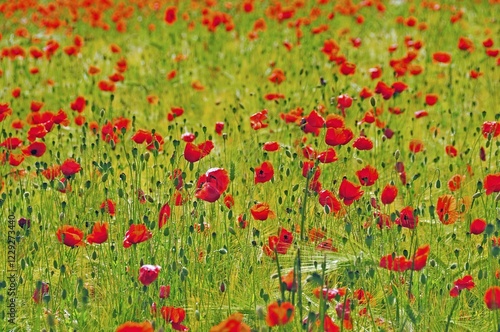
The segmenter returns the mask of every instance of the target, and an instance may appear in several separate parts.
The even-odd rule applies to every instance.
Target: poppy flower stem
[[[276,260],[278,277],[280,294],[281,294],[281,301],[285,302],[285,294],[284,296],[286,284],[284,283],[282,279],[279,261],[277,249],[275,247],[274,249],[274,253]]]
[[[447,318],[446,326],[445,328],[445,332],[447,332],[449,331],[449,327],[451,322],[452,315],[458,305],[459,299],[459,297],[457,297]]]
[[[296,272],[295,274],[297,278],[297,293],[298,297],[297,300],[297,304],[299,311],[299,317],[303,317],[302,300],[302,285],[301,281],[302,277],[301,272],[301,263],[300,248],[297,249],[296,264]]]
[[[304,228],[305,224],[306,212],[307,200],[309,193],[309,187],[310,179],[314,173],[316,166],[312,168],[311,168],[308,173],[306,178],[306,182],[304,196],[303,202],[301,210],[301,220],[300,233],[300,237],[301,241],[305,241],[305,230]]]

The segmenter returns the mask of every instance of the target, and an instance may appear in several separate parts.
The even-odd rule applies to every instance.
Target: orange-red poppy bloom
[[[108,240],[108,230],[109,226],[108,222],[100,223],[102,222],[96,222],[93,228],[92,233],[87,236],[87,242],[90,244],[100,244]]]
[[[254,182],[255,184],[260,183],[264,183],[269,181],[273,178],[274,174],[274,169],[272,165],[269,161],[264,161],[261,165],[256,167],[255,169]]]
[[[243,322],[243,314],[236,312],[223,321],[217,325],[212,327],[208,332],[250,332],[251,328]]]
[[[158,277],[159,273],[161,270],[161,266],[157,265],[142,265],[139,270],[139,276],[138,278],[141,283],[145,286],[147,286],[154,282]]]
[[[106,212],[111,216],[115,216],[115,211],[116,211],[115,207],[115,203],[111,199],[107,198],[104,202],[101,203],[100,208],[102,211]]]
[[[319,202],[323,207],[327,206],[329,212],[333,211],[335,213],[339,213],[342,209],[342,207],[340,202],[331,191],[327,190],[321,190],[318,196]]]
[[[274,141],[270,142],[267,142],[263,144],[263,150],[269,152],[273,152],[279,150],[280,146],[278,142]]]
[[[165,16],[164,19],[167,24],[170,25],[174,24],[177,19],[177,7],[173,6],[169,7],[168,7],[165,12]]]
[[[450,54],[446,52],[436,52],[432,54],[433,58],[433,59],[435,62],[448,64],[452,61],[451,54]]]
[[[454,297],[458,297],[460,293],[463,289],[467,289],[469,290],[475,287],[475,284],[471,275],[467,275],[462,278],[457,279],[454,283],[454,287],[450,290],[450,296]]]
[[[268,113],[267,109],[265,109],[261,111],[254,114],[250,116],[250,122],[252,129],[256,130],[268,127],[268,124],[263,122],[263,121],[267,120],[267,113]]]
[[[271,74],[269,75],[268,80],[273,83],[277,84],[281,84],[286,78],[284,73],[283,70],[282,70],[278,68],[274,68]]]
[[[436,212],[441,222],[446,225],[455,223],[459,217],[459,213],[457,210],[457,203],[455,197],[448,194],[446,194],[439,197],[437,203]]]
[[[252,215],[252,216],[255,220],[259,220],[263,221],[268,219],[269,218],[275,218],[276,216],[274,212],[272,211],[267,203],[258,203],[251,207],[250,211]]]
[[[179,308],[168,306],[164,306],[161,308],[161,312],[162,316],[166,322],[171,323],[173,329],[179,331],[188,331],[188,328],[184,326],[181,324],[184,320],[186,316],[186,312],[183,308]]]
[[[497,174],[488,174],[484,179],[484,187],[486,191],[486,195],[489,195],[495,192],[500,192],[500,173],[495,173]]]
[[[381,200],[384,205],[387,205],[393,203],[398,193],[398,190],[396,186],[389,184],[387,184],[382,191],[381,196]]]
[[[328,148],[327,150],[322,152],[318,153],[317,158],[320,163],[330,163],[334,162],[338,160],[338,158],[334,149],[332,148]]]
[[[214,143],[210,140],[208,140],[204,142],[197,145],[191,142],[188,142],[185,147],[184,152],[184,158],[188,161],[192,163],[196,162],[208,155],[212,150],[214,147]]]
[[[211,203],[217,201],[227,188],[229,184],[229,178],[228,174],[226,170],[222,168],[211,168],[204,174],[198,179],[196,192],[195,197]]]
[[[357,186],[353,183],[349,181],[344,177],[340,185],[339,190],[339,196],[343,201],[345,205],[350,205],[356,200],[360,199],[364,193],[364,191],[360,190],[361,186]]]
[[[83,231],[76,227],[68,225],[65,225],[58,228],[56,235],[59,241],[60,242],[70,247],[85,246],[85,243],[83,241],[84,235]]]
[[[412,153],[418,153],[424,150],[424,145],[422,141],[417,139],[412,139],[409,144],[409,148]]]
[[[128,248],[133,244],[137,244],[146,241],[152,237],[152,234],[147,228],[144,224],[131,224],[125,235],[125,237],[123,243],[124,248]]]
[[[352,144],[353,147],[361,151],[365,150],[369,150],[373,149],[373,144],[372,140],[365,136],[358,136],[360,137],[356,138]]]
[[[345,145],[351,141],[354,135],[351,129],[350,128],[342,127],[329,127],[326,132],[325,139],[325,143],[331,146]]]
[[[80,164],[73,159],[71,158],[69,158],[62,163],[61,168],[62,173],[67,177],[69,177],[77,173],[81,170],[81,168]]]
[[[396,224],[401,225],[401,226],[406,228],[413,229],[418,225],[418,216],[414,215],[413,211],[413,207],[407,206],[400,211],[400,215],[399,216],[395,221]]]
[[[500,286],[490,286],[485,293],[484,297],[484,301],[489,310],[496,310],[500,309]]]
[[[483,219],[477,218],[472,221],[470,227],[470,233],[473,234],[478,235],[483,233],[486,228],[487,224],[485,220]]]
[[[46,151],[46,147],[45,143],[41,142],[33,142],[22,150],[24,155],[26,156],[30,156],[41,157]]]
[[[154,332],[154,329],[152,325],[149,321],[139,322],[135,322],[129,321],[122,324],[117,327],[116,332]]]
[[[370,165],[367,165],[367,166],[360,170],[356,172],[356,174],[358,178],[360,183],[364,186],[372,186],[378,178],[378,173],[376,168]]]
[[[267,306],[268,311],[266,317],[266,324],[271,327],[276,326],[285,325],[293,320],[294,314],[295,309],[292,303],[288,302],[274,302]]]
[[[159,212],[159,217],[158,226],[160,230],[166,223],[170,217],[171,213],[171,209],[168,203],[165,203],[161,208]]]

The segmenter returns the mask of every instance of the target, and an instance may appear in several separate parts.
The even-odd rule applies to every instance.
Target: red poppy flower
[[[267,203],[258,203],[251,207],[250,211],[252,215],[252,216],[255,220],[259,220],[263,221],[269,219],[267,218],[271,218],[271,219],[276,217],[275,213],[272,211]]]
[[[458,47],[460,50],[472,52],[474,50],[474,46],[472,40],[468,39],[470,38],[465,37],[461,36],[463,37],[460,37],[458,43]]]
[[[226,319],[217,325],[212,327],[208,332],[251,332],[251,328],[247,324],[243,323],[243,314],[237,312],[232,314]]]
[[[151,132],[147,131],[148,130],[139,129],[131,138],[135,143],[140,144],[144,143],[147,140],[152,140],[152,136]]]
[[[278,99],[284,99],[285,97],[285,95],[278,93],[269,93],[264,96],[265,99],[270,101]]]
[[[110,199],[106,199],[105,201],[101,203],[100,208],[100,209],[105,211],[105,212],[109,213],[110,216],[114,216],[115,214],[115,203]]]
[[[462,278],[458,279],[454,282],[454,286],[450,291],[450,296],[455,297],[457,297],[463,289],[467,289],[469,290],[475,287],[472,276],[468,275],[467,275]]]
[[[42,138],[46,136],[48,132],[47,130],[43,124],[37,124],[32,126],[31,126],[29,130],[28,131],[28,140],[31,142],[35,141],[38,138]]]
[[[184,326],[181,324],[184,320],[186,316],[185,310],[182,308],[170,307],[164,306],[161,308],[161,312],[162,316],[166,322],[171,323],[173,329],[179,331],[188,331],[188,328]]]
[[[362,169],[357,171],[356,174],[358,178],[360,183],[364,186],[372,186],[378,178],[378,173],[375,167],[371,166],[372,165],[368,165]]]
[[[289,302],[274,302],[267,306],[268,311],[266,317],[266,324],[271,327],[276,326],[286,325],[288,323],[293,320],[295,307]]]
[[[489,195],[495,192],[500,192],[500,173],[495,173],[497,174],[491,174],[487,175],[484,179],[484,187],[486,191],[486,195]]]
[[[197,190],[194,196],[198,198],[210,202],[214,202],[219,199],[222,194],[227,188],[229,184],[229,178],[228,174],[226,170],[222,168],[211,168],[204,174],[200,177],[197,183]]]
[[[433,53],[433,60],[436,62],[440,63],[449,64],[451,61],[451,54],[450,54],[446,52],[437,52]]]
[[[183,173],[181,169],[174,169],[169,177],[172,181],[173,180],[174,185],[177,190],[181,190],[183,186]]]
[[[438,95],[433,93],[429,93],[431,94],[427,94],[425,98],[425,102],[428,106],[432,106],[436,104],[438,100]]]
[[[342,207],[340,202],[331,191],[327,190],[321,190],[318,196],[319,202],[323,207],[328,205],[329,211],[334,211],[332,212],[337,213],[341,211]]]
[[[412,268],[415,271],[419,271],[423,269],[426,265],[427,260],[430,252],[430,247],[428,244],[422,246],[418,248],[417,249],[413,257],[413,261]]]
[[[211,140],[207,140],[207,141],[197,145],[193,143],[189,142],[186,145],[184,151],[184,158],[188,161],[192,163],[196,162],[208,155],[212,150],[214,148],[214,144]]]
[[[282,83],[286,78],[284,74],[283,70],[282,70],[278,68],[274,68],[272,72],[268,78],[269,81],[278,85]]]
[[[171,213],[171,209],[168,203],[165,203],[161,208],[159,212],[159,217],[158,226],[160,230],[166,223],[170,217]]]
[[[32,298],[36,304],[40,304],[43,298],[43,297],[49,294],[49,284],[45,282],[41,281],[37,283],[37,286],[33,294]]]
[[[269,161],[265,161],[259,166],[255,168],[255,172],[254,181],[255,184],[260,183],[264,183],[271,180],[273,178],[274,174],[274,169],[272,165]]]
[[[269,152],[273,152],[279,150],[280,146],[278,142],[272,141],[274,142],[267,142],[263,144],[263,150]]]
[[[267,123],[263,123],[263,121],[267,120],[267,115],[268,111],[265,109],[261,111],[254,114],[250,116],[250,122],[252,129],[256,130],[264,128],[265,128],[269,125]]]
[[[413,212],[413,208],[409,206],[407,206],[400,211],[400,215],[395,221],[396,224],[401,225],[401,226],[406,228],[413,229],[418,225],[418,216],[415,216]]]
[[[424,145],[422,141],[417,139],[412,139],[409,144],[409,148],[411,152],[415,154],[420,152],[424,150]]]
[[[408,270],[411,269],[412,265],[412,261],[407,259],[403,256],[394,257],[392,254],[388,254],[390,255],[383,256],[380,261],[379,264],[380,267],[387,269],[391,271],[403,272]]]
[[[157,265],[142,265],[139,270],[139,275],[138,279],[144,286],[148,286],[158,278],[158,275],[161,270],[161,267]]]
[[[181,135],[181,139],[185,142],[189,143],[194,141],[196,137],[193,133],[187,132],[186,132]]]
[[[370,68],[369,67],[368,73],[369,71],[370,77],[373,80],[381,77],[382,73],[382,71],[380,67],[378,66]]]
[[[129,321],[122,324],[117,327],[116,332],[154,332],[154,329],[152,325],[149,321],[139,322],[141,323]]]
[[[395,93],[400,93],[404,91],[409,87],[403,82],[401,82],[399,81],[392,84],[392,88],[393,88]]]
[[[58,228],[56,235],[59,241],[67,246],[72,247],[81,246],[85,246],[85,243],[83,241],[84,235],[83,231],[73,226],[65,225]]]
[[[172,121],[176,118],[182,116],[184,113],[184,109],[180,107],[171,107],[171,109],[169,113],[167,115],[167,119],[168,121]]]
[[[216,122],[215,127],[215,131],[219,136],[222,135],[222,131],[224,130],[224,122]]]
[[[19,87],[14,88],[11,92],[11,93],[14,98],[18,98],[19,97],[21,93],[21,88]]]
[[[6,139],[1,143],[0,142],[0,147],[3,147],[9,150],[14,150],[20,147],[23,143],[23,141],[17,137],[10,137]]]
[[[478,235],[483,233],[486,228],[487,224],[485,220],[483,219],[475,219],[471,222],[470,229],[470,233],[473,234]]]
[[[437,202],[436,211],[441,222],[446,225],[448,224],[452,224],[458,219],[459,215],[457,208],[456,199],[452,195],[446,194],[439,197]]]
[[[350,96],[346,94],[342,94],[337,97],[337,108],[341,110],[342,114],[344,117],[346,116],[345,111],[345,109],[350,108],[352,104],[353,100]]]
[[[9,163],[10,165],[15,167],[20,165],[24,160],[25,158],[23,154],[15,154],[11,153],[9,156]]]
[[[43,169],[42,174],[47,180],[51,181],[60,176],[61,171],[60,170],[60,166],[58,165],[53,165],[55,166],[47,167],[44,171]]]
[[[92,233],[87,236],[87,242],[90,244],[100,244],[108,240],[108,232],[109,224],[106,222],[102,223],[98,222],[96,222],[93,228]]]
[[[348,299],[344,302],[341,302],[336,305],[335,308],[336,313],[338,318],[343,320],[343,327],[347,330],[352,330],[353,326],[352,324],[351,309],[350,299]]]
[[[79,96],[74,100],[76,101],[71,102],[70,106],[72,110],[76,111],[79,113],[83,112],[84,109],[86,105],[86,101],[84,97],[80,96]]]
[[[45,143],[41,142],[34,142],[32,143],[22,150],[24,155],[26,156],[30,156],[41,157],[46,151],[46,147]]]
[[[385,83],[383,81],[379,81],[376,86],[374,91],[375,91],[376,94],[381,94],[383,97],[383,99],[387,100],[391,98],[395,92],[393,88],[389,86]]]
[[[361,186],[357,186],[355,185],[344,177],[339,188],[339,196],[343,201],[345,205],[350,205],[356,200],[360,199],[364,193],[364,191],[360,190]]]
[[[39,101],[32,101],[30,105],[30,110],[33,112],[38,112],[43,107],[44,103]]]
[[[455,175],[453,175],[448,182],[448,187],[451,192],[456,191],[459,189],[460,189],[462,181],[464,180],[464,176],[457,174]]]
[[[98,82],[98,86],[101,91],[109,92],[113,92],[116,90],[116,86],[114,82],[112,81],[102,80]]]
[[[12,110],[9,106],[9,104],[5,103],[0,103],[0,122],[4,121],[7,117],[8,116],[12,114]]]
[[[347,76],[348,75],[354,75],[356,70],[356,65],[353,63],[348,62],[344,62],[340,65],[339,69],[340,73]]]
[[[146,241],[152,237],[152,234],[147,228],[144,224],[131,224],[125,235],[125,237],[123,243],[124,248],[128,248],[133,244],[137,244]]]
[[[447,145],[445,148],[445,151],[448,156],[452,157],[452,158],[457,156],[458,155],[458,151],[455,147],[451,145]]]
[[[77,173],[81,170],[81,167],[79,163],[74,160],[75,159],[69,158],[71,159],[68,159],[62,163],[61,168],[62,173],[67,177],[69,177]]]
[[[302,173],[303,177],[309,177],[314,180],[312,181],[317,181],[321,173],[319,166],[316,166],[315,162],[311,160],[312,161],[307,161],[303,162]]]
[[[484,297],[484,301],[489,310],[495,310],[500,309],[500,286],[490,286],[485,293]]]
[[[230,194],[228,194],[224,196],[224,205],[229,209],[230,209],[234,206],[235,202],[233,196]]]
[[[384,205],[389,205],[389,204],[393,203],[398,193],[398,190],[396,186],[389,184],[387,184],[382,191],[381,196],[381,200]]]
[[[325,137],[325,143],[331,146],[344,145],[348,143],[352,140],[353,136],[353,133],[351,129],[343,127],[339,128],[335,128],[331,127],[327,129]]]
[[[317,156],[318,161],[321,163],[330,163],[334,162],[338,160],[335,150],[332,148],[328,148],[326,151],[320,152]]]
[[[353,147],[361,151],[364,150],[371,150],[373,147],[373,143],[370,138],[363,136],[359,136],[353,143]]]
[[[315,110],[312,110],[306,117],[302,118],[301,123],[301,127],[305,134],[306,133],[311,133],[315,135],[316,136],[318,136],[321,128],[325,125],[325,121],[323,117]]]
[[[169,25],[170,25],[174,24],[177,19],[177,7],[173,6],[169,7],[168,7],[165,12],[164,21]]]
[[[487,121],[483,123],[482,128],[482,133],[484,138],[488,138],[489,134],[490,135],[493,137],[498,137],[500,134],[500,122],[491,121]]]

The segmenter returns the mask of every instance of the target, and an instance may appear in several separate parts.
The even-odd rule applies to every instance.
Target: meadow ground
[[[215,1],[12,0],[0,2],[0,124],[1,224],[0,330],[9,331],[348,331],[500,331],[500,194],[499,1],[327,1]]]

